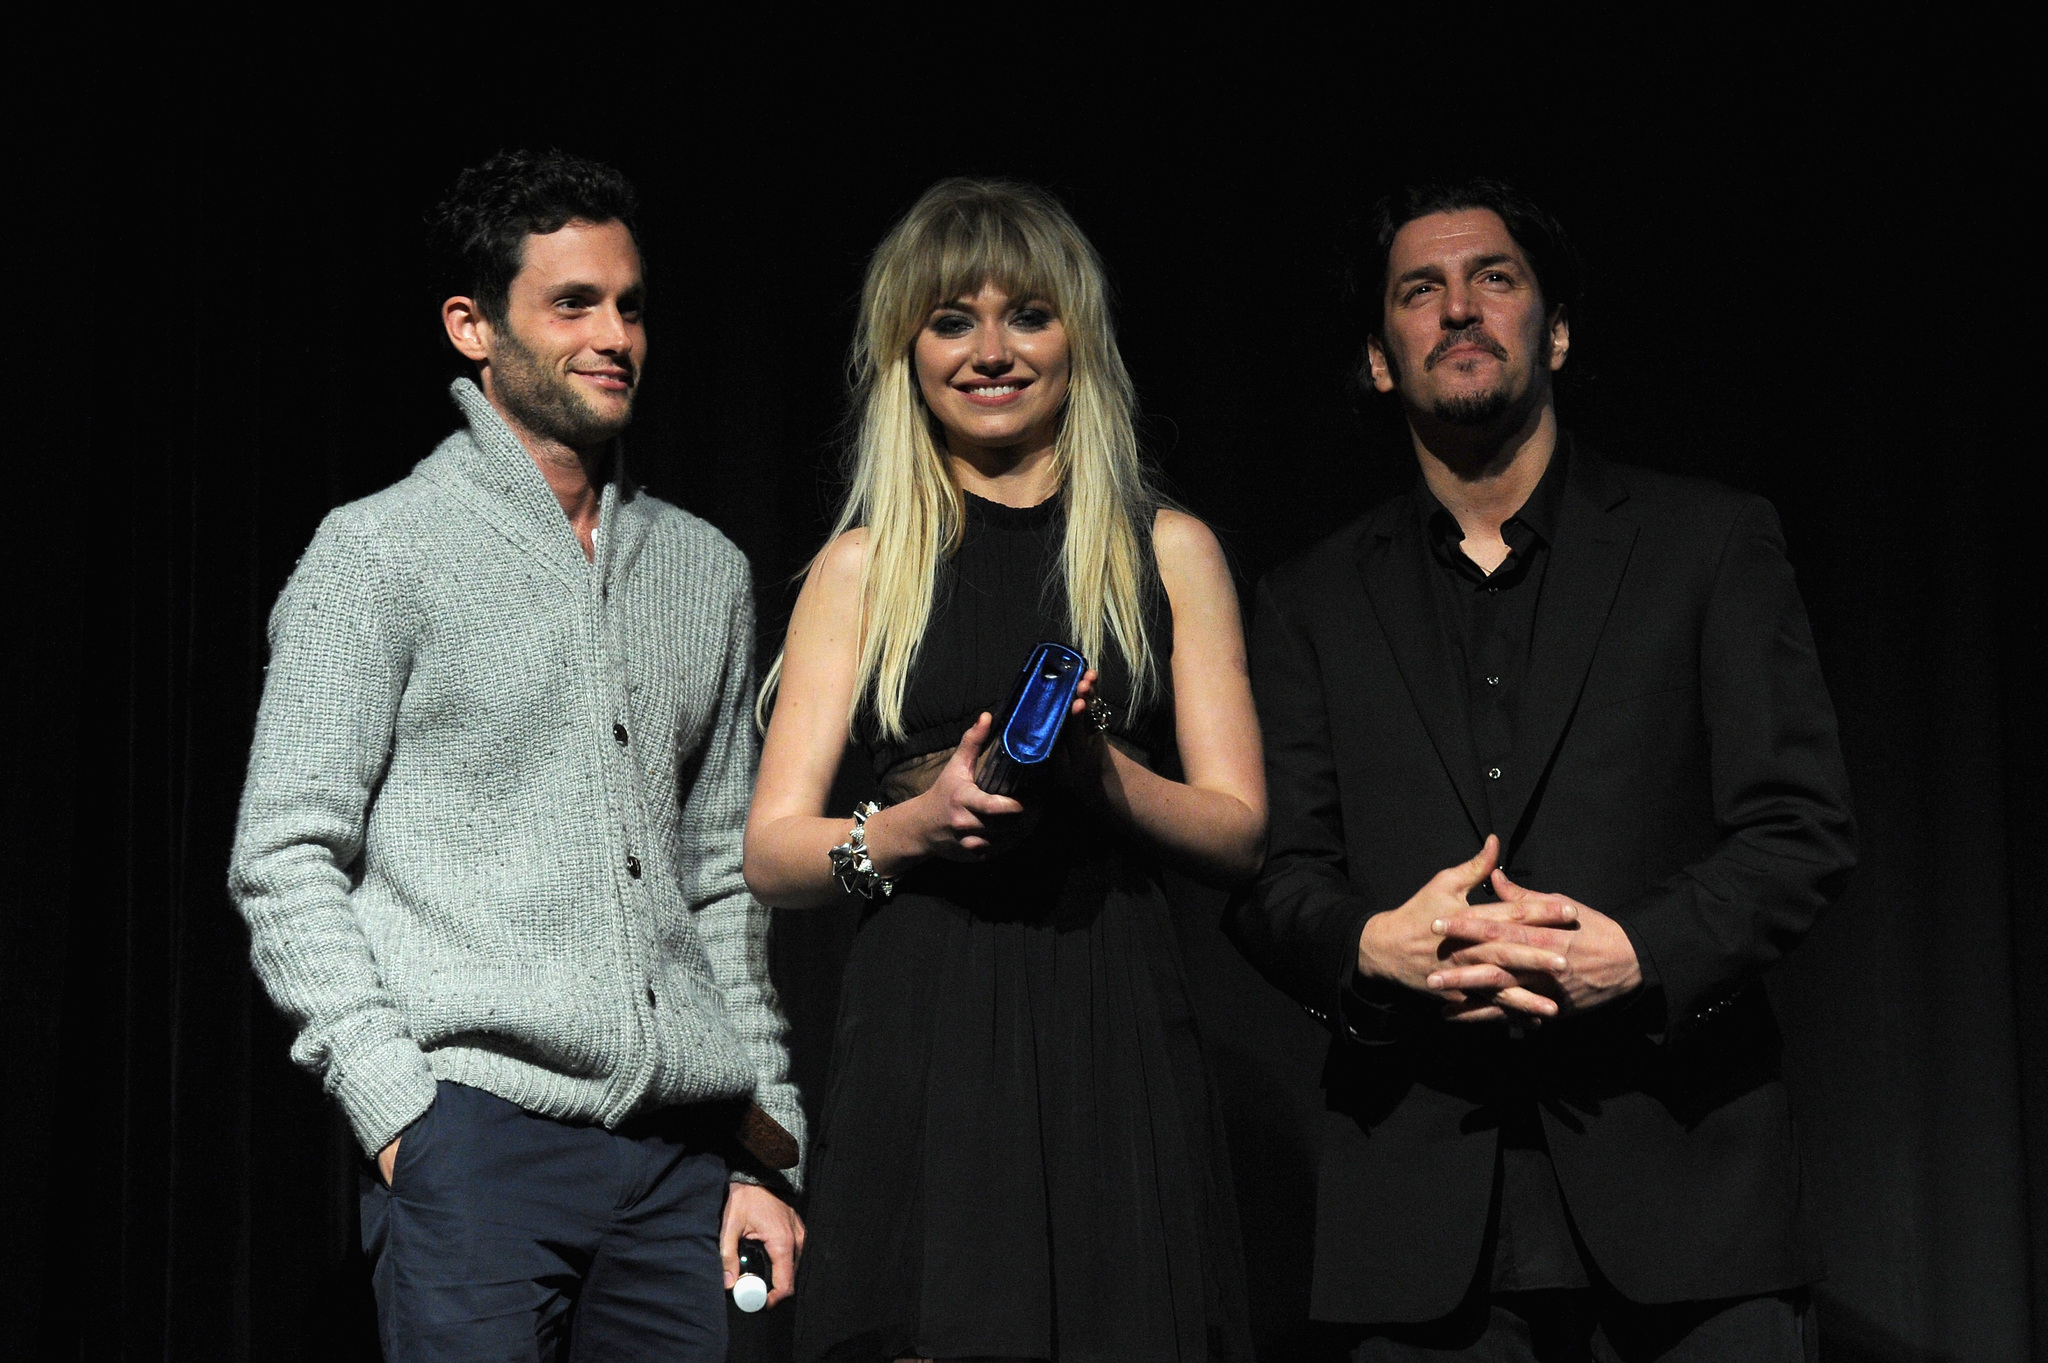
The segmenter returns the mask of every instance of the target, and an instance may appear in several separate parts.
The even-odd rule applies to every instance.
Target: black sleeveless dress
[[[902,878],[892,900],[867,906],[846,967],[829,1088],[813,1147],[807,1246],[797,1300],[797,1357],[807,1363],[868,1363],[900,1356],[1037,1358],[1069,1363],[1179,1363],[1250,1358],[1238,1229],[1222,1130],[1189,1002],[1178,941],[1153,860],[1135,841],[1054,793],[1030,839],[984,864],[929,861]],[[863,739],[885,788],[937,763],[983,710],[998,710],[1030,648],[1042,639],[1070,643],[1059,584],[1062,520],[1058,500],[1020,510],[968,496],[964,544],[942,569],[937,602],[905,699],[906,742],[882,743],[865,720]],[[1127,672],[1119,658],[1097,659],[1100,693],[1116,710],[1111,735],[1156,768],[1173,772],[1171,698],[1157,698],[1132,721]],[[1170,652],[1170,619],[1162,601],[1152,622],[1162,659]]]

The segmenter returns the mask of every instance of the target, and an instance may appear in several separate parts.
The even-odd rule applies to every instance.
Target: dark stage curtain
[[[323,512],[400,477],[454,421],[419,255],[418,215],[456,168],[502,144],[557,141],[620,162],[646,191],[654,366],[628,458],[649,486],[726,529],[756,564],[769,657],[799,568],[823,532],[852,301],[863,254],[922,186],[947,171],[1011,171],[1064,192],[1110,262],[1152,442],[1181,496],[1220,529],[1247,581],[1412,477],[1397,430],[1349,408],[1325,251],[1346,205],[1430,163],[1484,164],[1525,180],[1578,229],[1596,276],[1576,337],[1566,419],[1617,458],[1714,477],[1770,496],[1781,510],[1842,721],[1864,832],[1864,862],[1848,898],[1773,979],[1831,1277],[1820,1292],[1825,1357],[1847,1363],[2025,1359],[2048,1312],[2039,1279],[2048,1222],[2048,1044],[2040,1030],[2048,937],[2025,866],[2040,819],[2042,614],[2013,483],[2033,457],[1994,426],[2030,337],[1978,308],[1984,273],[2013,267],[1977,250],[1948,147],[1869,126],[1826,91],[1786,99],[1789,141],[1654,101],[1582,105],[1568,138],[1539,119],[1501,139],[1466,128],[1394,156],[1383,125],[1339,107],[1287,124],[1191,122],[1165,146],[1148,114],[1067,112],[990,138],[936,127],[862,159],[823,155],[821,127],[793,117],[740,120],[708,137],[703,109],[609,139],[563,121],[386,136],[340,122],[298,130],[141,119],[127,142],[49,169],[35,236],[59,257],[28,301],[34,363],[14,477],[4,982],[9,1233],[0,1239],[0,1354],[17,1358],[372,1359],[377,1355],[353,1219],[356,1154],[247,969],[245,933],[224,897],[225,861],[262,668],[264,615]],[[1303,1321],[1320,1030],[1257,979],[1217,933],[1215,896],[1182,886],[1186,942],[1227,1112],[1264,1358],[1318,1359],[1326,1345]],[[806,1094],[820,1094],[850,914],[783,914],[774,948]],[[787,1318],[740,1321],[734,1357],[786,1357]]]

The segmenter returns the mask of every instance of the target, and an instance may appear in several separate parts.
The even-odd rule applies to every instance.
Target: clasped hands
[[[1445,1016],[1468,1023],[1506,1018],[1531,1026],[1565,1012],[1585,1011],[1627,995],[1642,984],[1641,968],[1628,936],[1614,919],[1560,894],[1536,892],[1515,884],[1498,867],[1499,839],[1491,834],[1473,860],[1440,871],[1401,907],[1372,916],[1360,937],[1358,965],[1361,975],[1390,981],[1443,999]],[[1490,880],[1500,902],[1470,905],[1469,892]]]

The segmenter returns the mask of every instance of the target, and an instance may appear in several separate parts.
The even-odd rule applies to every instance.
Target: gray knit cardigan
[[[377,1152],[433,1102],[437,1078],[483,1088],[538,1114],[613,1125],[649,1108],[749,1094],[802,1143],[804,1127],[766,961],[768,916],[742,883],[742,837],[756,757],[751,723],[753,616],[748,565],[739,550],[706,522],[617,481],[604,488],[594,564],[588,560],[539,469],[471,382],[452,391],[468,422],[398,484],[328,515],[282,593],[270,621],[271,652],[230,869],[230,893],[251,928],[254,970],[298,1030],[292,1058],[324,1079],[366,1152]]]

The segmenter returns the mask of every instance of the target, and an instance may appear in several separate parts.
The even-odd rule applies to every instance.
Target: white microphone
[[[735,1306],[744,1313],[755,1313],[763,1309],[770,1293],[772,1282],[772,1267],[765,1245],[758,1240],[742,1239],[739,1245],[740,1274],[730,1291]]]

